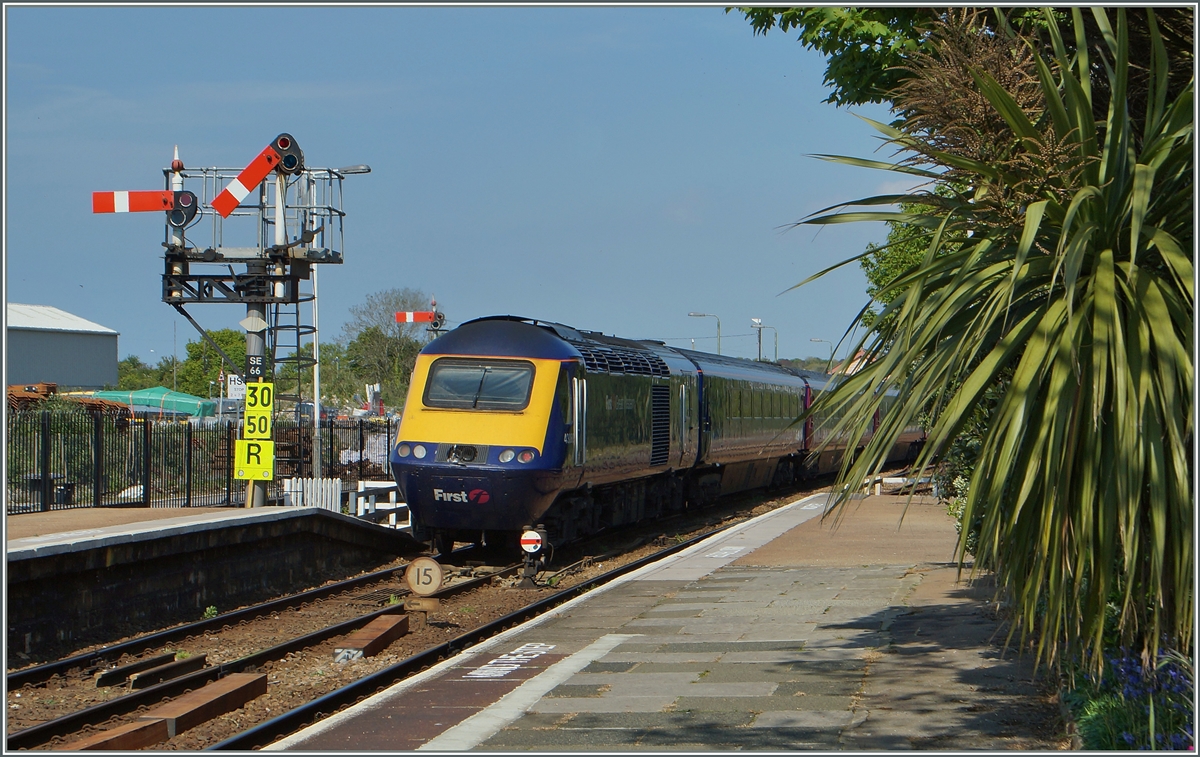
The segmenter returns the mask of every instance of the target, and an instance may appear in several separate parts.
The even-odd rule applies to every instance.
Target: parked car
[[[312,421],[314,403],[310,402],[303,402],[296,405],[296,411],[302,421],[306,420],[310,422]],[[320,413],[320,420],[323,421],[334,419],[338,416],[338,409],[329,406],[321,405]]]

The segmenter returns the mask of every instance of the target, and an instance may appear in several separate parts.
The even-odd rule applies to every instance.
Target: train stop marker
[[[528,553],[532,554],[541,550],[543,544],[543,540],[541,534],[534,530],[525,530],[520,537],[520,545],[522,550]]]

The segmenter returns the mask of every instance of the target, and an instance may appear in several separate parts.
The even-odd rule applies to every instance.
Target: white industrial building
[[[45,382],[56,383],[61,388],[99,389],[118,384],[118,332],[51,306],[8,303],[6,329],[6,382],[9,386]]]

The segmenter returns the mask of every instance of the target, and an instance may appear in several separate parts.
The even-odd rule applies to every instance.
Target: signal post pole
[[[247,303],[247,317],[243,324],[247,327],[246,342],[246,382],[262,382],[267,378],[266,371],[264,330],[266,326],[266,307],[264,303]],[[264,507],[267,501],[267,481],[252,479],[248,480],[245,507]],[[247,273],[266,273],[265,263],[251,263],[247,264]]]

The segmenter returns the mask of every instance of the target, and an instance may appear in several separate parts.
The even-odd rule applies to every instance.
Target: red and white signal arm
[[[542,550],[543,542],[541,534],[534,530],[525,530],[520,537],[520,544],[522,551],[532,554]]]
[[[405,311],[396,313],[396,322],[401,323],[434,322],[437,314],[433,311]]]
[[[279,135],[224,188],[212,202],[212,206],[223,218],[227,218],[238,206],[266,177],[273,170],[278,169],[285,173],[299,173],[304,166],[303,154],[295,140],[290,134],[284,133]]]
[[[199,204],[194,193],[184,190],[176,191],[163,190],[159,191],[109,191],[93,192],[93,214],[137,212],[163,211],[168,212],[167,221],[171,225],[180,229],[190,223],[197,213]]]
[[[93,192],[93,213],[147,212],[152,211],[168,211],[174,209],[174,192],[167,190],[162,191],[111,191]]]

